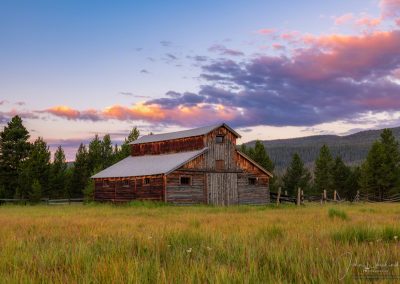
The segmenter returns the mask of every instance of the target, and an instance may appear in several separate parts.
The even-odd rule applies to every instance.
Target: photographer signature
[[[357,272],[357,277],[362,277],[363,274],[365,278],[370,277],[378,277],[383,278],[387,276],[389,278],[393,278],[395,277],[388,273],[392,271],[396,268],[400,267],[400,263],[397,261],[391,263],[387,261],[381,261],[379,260],[373,263],[368,262],[362,263],[357,260],[353,260],[353,255],[351,252],[347,252],[340,256],[343,258],[349,257],[349,261],[346,263],[344,271],[339,276],[339,280],[343,280],[350,272],[350,270]],[[400,275],[397,275],[395,278],[400,278]]]

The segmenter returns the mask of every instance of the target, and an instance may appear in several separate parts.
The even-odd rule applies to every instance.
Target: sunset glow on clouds
[[[380,0],[368,9],[350,10],[350,7],[331,11],[331,16],[327,17],[331,29],[311,31],[298,26],[289,27],[282,21],[266,22],[264,26],[256,23],[245,31],[234,30],[232,34],[218,35],[219,41],[212,37],[208,41],[203,38],[204,46],[197,48],[175,43],[179,38],[168,40],[160,36],[157,47],[146,47],[144,43],[135,42],[126,58],[108,60],[102,57],[90,62],[91,72],[111,69],[114,77],[82,84],[93,77],[89,71],[76,77],[73,73],[68,77],[73,85],[73,78],[86,91],[91,86],[96,86],[96,92],[87,91],[86,95],[54,95],[63,87],[56,84],[58,79],[49,80],[37,88],[37,94],[23,97],[31,90],[9,86],[0,90],[4,94],[0,101],[0,122],[3,126],[13,115],[20,114],[35,131],[34,136],[47,136],[56,144],[57,139],[64,141],[70,137],[72,142],[79,140],[79,134],[83,140],[90,136],[89,129],[102,129],[105,133],[123,129],[127,133],[133,125],[146,125],[147,129],[177,130],[225,121],[233,126],[246,131],[247,140],[258,138],[266,139],[318,134],[326,128],[326,133],[344,133],[356,128],[371,128],[385,126],[395,126],[399,123],[400,97],[400,0]],[[131,85],[140,87],[141,91],[131,90],[127,82],[120,79],[133,68]],[[107,96],[97,94],[111,85],[120,88]],[[128,67],[124,63],[131,56],[135,56],[135,64]],[[41,90],[47,90],[54,81],[54,88],[49,89],[47,98],[42,97]],[[307,15],[317,20],[322,12],[314,11],[315,15]],[[63,133],[55,125],[67,125]],[[227,14],[226,22],[221,21],[221,27],[231,20]],[[80,134],[72,130],[75,124]],[[112,65],[120,59],[120,65]],[[20,79],[15,81],[15,86],[19,85]],[[214,22],[214,27],[218,28],[218,22]],[[61,59],[56,56],[53,62]],[[77,62],[76,70],[81,69]],[[267,18],[273,14],[266,13]],[[232,20],[232,25],[238,21]]]

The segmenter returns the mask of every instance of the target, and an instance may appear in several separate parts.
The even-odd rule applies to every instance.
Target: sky
[[[260,1],[256,0],[142,1],[0,0],[0,130],[17,114],[21,116],[33,140],[40,136],[47,140],[52,150],[60,144],[65,148],[68,160],[73,160],[76,149],[81,142],[86,143],[96,134],[102,136],[109,133],[114,142],[120,143],[133,127],[137,125],[142,134],[167,132],[226,122],[244,136],[239,143],[257,139],[273,139],[325,134],[344,135],[367,129],[400,126],[400,0]]]

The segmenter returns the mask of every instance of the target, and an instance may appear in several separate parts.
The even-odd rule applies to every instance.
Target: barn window
[[[129,181],[130,180],[126,179],[122,181],[122,186],[125,187],[129,187]]]
[[[144,178],[143,184],[145,185],[149,185],[150,183],[150,178]]]
[[[222,144],[224,141],[224,136],[222,135],[217,135],[216,138],[216,143],[218,144]]]
[[[223,170],[224,170],[224,160],[216,160],[215,164],[216,170],[220,171]]]
[[[248,184],[251,185],[255,185],[257,182],[257,178],[253,177],[249,177],[251,178],[248,178]]]
[[[109,187],[109,180],[103,180],[103,187]]]
[[[185,176],[181,176],[180,179],[180,185],[191,185],[191,177]]]

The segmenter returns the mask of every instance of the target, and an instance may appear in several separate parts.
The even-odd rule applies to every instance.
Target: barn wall
[[[238,168],[239,167],[244,171],[238,175],[238,196],[239,204],[266,204],[270,202],[269,189],[269,176],[252,163],[249,160],[237,153],[236,160]],[[256,184],[254,185],[249,184],[249,178],[256,178]]]
[[[189,151],[193,151],[203,149],[205,146],[203,136],[196,136],[194,137],[190,137],[163,141],[131,145],[131,155],[133,156],[154,155],[172,153],[182,152]]]
[[[105,180],[109,180],[109,186],[104,188],[103,183],[103,179],[95,179],[95,188],[94,199],[97,201],[120,201],[143,200],[163,200],[163,175],[155,175],[153,176],[148,176],[125,178],[110,178]],[[148,185],[143,184],[144,178],[150,178],[150,184]],[[123,180],[128,180],[129,182],[128,186],[124,186]]]
[[[205,143],[208,148],[208,150],[205,155],[205,167],[210,170],[215,171],[216,169],[216,160],[224,160],[224,171],[228,171],[237,170],[236,160],[236,136],[225,127],[219,127],[205,136]],[[217,135],[224,135],[224,142],[220,144],[215,141]]]
[[[178,170],[166,176],[166,201],[177,204],[193,204],[206,203],[205,182],[205,174],[202,172],[195,172],[182,170]],[[192,185],[180,185],[180,176],[190,176],[192,180]]]
[[[268,179],[263,179],[259,177],[256,184],[251,186],[247,180],[251,177],[258,177],[258,176],[248,173],[238,174],[238,180],[237,178],[238,186],[238,204],[266,204],[270,202],[269,191]]]

